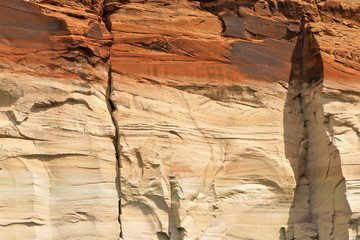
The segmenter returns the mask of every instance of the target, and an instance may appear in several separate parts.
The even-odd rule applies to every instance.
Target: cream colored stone
[[[280,226],[287,223],[289,209],[293,195],[294,182],[293,173],[284,153],[282,120],[284,116],[281,108],[267,106],[282,106],[285,98],[284,89],[278,85],[263,87],[251,86],[252,98],[261,99],[257,106],[249,106],[255,99],[247,98],[231,98],[237,103],[225,102],[226,96],[216,101],[202,95],[190,93],[169,87],[137,83],[128,79],[124,82],[118,82],[122,77],[113,73],[114,89],[111,96],[116,108],[114,115],[119,129],[121,152],[121,177],[122,209],[121,220],[124,239],[157,239],[156,236],[168,235],[172,239],[278,239]],[[228,92],[233,96],[239,95],[246,96],[248,92],[245,86],[241,94],[228,85]]]
[[[116,161],[113,141],[114,129],[105,99],[106,85],[97,83],[89,84],[84,82],[65,79],[53,79],[46,77],[35,77],[23,74],[1,74],[0,79],[0,92],[7,93],[2,95],[2,104],[0,108],[0,168],[0,186],[2,194],[0,196],[0,239],[12,240],[37,239],[39,240],[58,239],[117,239],[120,229],[118,221],[118,196],[116,188]]]
[[[359,56],[357,6],[354,0],[332,1],[317,4],[312,1],[202,1],[198,2],[182,1],[67,1],[63,0],[22,2],[13,0],[0,5],[0,103],[0,239],[19,240],[36,239],[183,240],[294,239],[343,240],[359,238],[360,212],[358,171],[360,118]],[[298,21],[304,12],[310,16],[305,17],[300,32]]]
[[[344,177],[344,182],[342,183],[346,189],[346,196],[352,213],[351,222],[355,225],[349,231],[349,235],[350,239],[356,239],[360,234],[357,227],[358,223],[360,208],[360,203],[358,195],[358,186],[359,182],[358,177],[358,161],[360,158],[359,132],[360,126],[360,108],[359,103],[360,97],[359,95],[360,91],[353,91],[349,92],[346,90],[330,88],[331,85],[324,89],[324,109],[326,121],[325,121],[328,132],[329,141],[332,141],[337,148],[338,152],[337,153],[341,159],[341,167]]]

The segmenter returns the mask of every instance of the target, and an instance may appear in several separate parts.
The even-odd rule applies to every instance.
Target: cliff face
[[[126,240],[151,239],[165,240],[198,239],[206,240],[223,239],[303,239],[359,239],[360,187],[360,46],[360,4],[354,0],[304,1],[300,0],[186,1],[49,0],[31,1],[12,0],[0,3],[0,187],[0,239],[18,240],[31,239],[122,239]]]

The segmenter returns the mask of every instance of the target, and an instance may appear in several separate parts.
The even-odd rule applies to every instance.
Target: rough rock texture
[[[359,1],[245,0],[190,1],[44,0],[28,1],[12,0],[0,2],[0,190],[0,239],[101,239],[148,240],[282,239],[304,239],[336,240],[360,238],[359,162],[360,158],[360,7]]]
[[[115,180],[117,176],[116,154],[113,142],[115,130],[111,117],[107,100],[109,43],[111,38],[100,18],[96,14],[86,12],[87,8],[76,5],[77,10],[50,5],[38,5],[17,1],[3,1],[0,5],[1,16],[0,25],[2,41],[0,47],[1,72],[0,77],[0,185],[2,193],[0,197],[0,239],[118,239],[120,228],[118,220],[118,192]]]

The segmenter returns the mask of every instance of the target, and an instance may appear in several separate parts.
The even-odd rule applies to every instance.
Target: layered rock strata
[[[1,191],[0,202],[0,239],[118,239],[120,228],[118,220],[118,193],[115,180],[117,175],[114,142],[115,128],[111,119],[107,99],[109,45],[111,38],[100,16],[90,11],[88,7],[74,2],[76,9],[42,3],[28,3],[21,1],[2,1],[0,5],[1,16],[0,29],[1,38],[0,53],[1,70],[0,79],[0,157],[1,161],[0,180]]]
[[[15,0],[0,4],[0,11],[4,17],[0,19],[0,186],[4,193],[0,198],[0,239],[209,239],[358,239],[359,207],[358,187],[360,74],[359,55],[359,4],[354,1],[325,1],[317,3],[309,1],[132,1],[66,1],[58,0],[26,1]]]

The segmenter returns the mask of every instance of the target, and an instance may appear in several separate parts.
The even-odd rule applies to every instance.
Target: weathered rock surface
[[[36,5],[19,1],[2,1],[0,7],[2,16],[0,22],[1,35],[3,40],[0,49],[1,72],[0,77],[0,189],[0,239],[118,239],[120,228],[118,220],[118,202],[116,153],[113,142],[115,130],[110,114],[107,100],[108,64],[110,35],[97,15],[85,11],[85,7],[77,10],[44,4]]]
[[[127,240],[234,239],[337,239],[356,239],[360,237],[359,226],[360,94],[359,2],[350,0],[304,1],[299,0],[235,1],[118,1],[114,0],[82,1],[46,0],[27,1],[13,0],[0,3],[0,112],[0,187],[3,193],[0,197],[0,239],[122,239]]]

